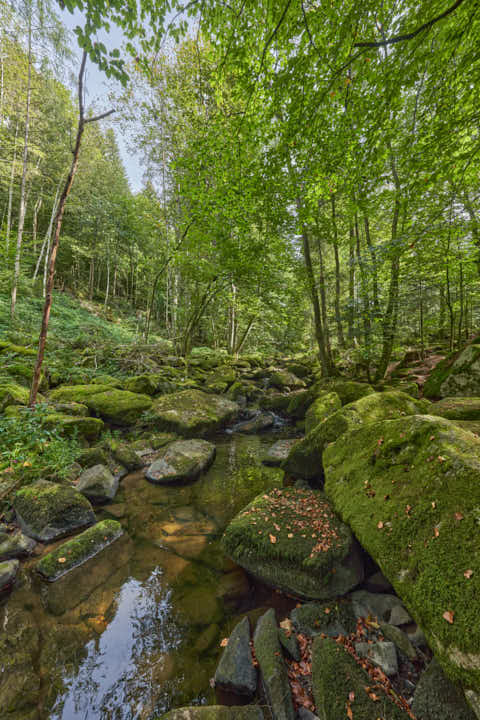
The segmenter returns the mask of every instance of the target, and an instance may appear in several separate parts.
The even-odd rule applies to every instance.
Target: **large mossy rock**
[[[185,437],[202,436],[215,431],[237,417],[240,409],[238,404],[224,397],[213,394],[208,394],[196,389],[191,389],[162,396],[153,405],[152,412],[155,417],[153,422],[158,430],[176,433]]]
[[[88,406],[87,399],[94,395],[111,389],[111,385],[94,384],[84,385],[78,384],[80,385],[63,385],[56,388],[50,392],[49,399],[51,402],[60,403],[66,403],[73,402],[86,405]]]
[[[447,673],[480,696],[480,627],[478,623],[478,598],[480,594],[480,548],[478,540],[480,517],[480,439],[447,420],[431,416],[412,416],[388,422],[382,422],[352,431],[324,451],[325,492],[344,521],[349,524],[361,544],[379,565],[417,623],[422,628],[433,651]]]
[[[30,555],[33,551],[36,545],[36,542],[19,531],[11,534],[4,532],[0,532],[0,561],[13,559]]]
[[[431,398],[440,398],[452,396],[467,397],[480,396],[480,342],[476,341],[459,352],[452,354],[437,364],[424,385],[424,396]]]
[[[429,414],[446,418],[451,420],[470,421],[480,421],[480,397],[447,397],[431,405],[429,410]]]
[[[305,387],[305,382],[289,371],[281,369],[277,369],[272,372],[269,377],[270,385],[280,390],[288,388],[292,389]]]
[[[70,534],[95,522],[95,515],[91,504],[82,494],[72,487],[44,481],[39,481],[18,491],[14,500],[14,507],[18,523],[24,532],[30,537],[43,542],[48,542]]]
[[[195,479],[210,466],[215,457],[216,451],[215,445],[203,439],[188,439],[174,442],[167,449],[163,457],[153,462],[146,472],[146,477],[150,482],[158,484],[166,484],[184,481],[191,481]]]
[[[286,667],[280,643],[278,629],[275,617],[275,612],[272,607],[258,620],[254,635],[254,648],[259,667],[264,693],[274,720],[294,720],[295,714]]]
[[[320,396],[311,404],[306,413],[305,418],[305,429],[306,435],[312,431],[324,420],[342,407],[342,404],[339,395],[335,392],[330,392]]]
[[[323,472],[322,457],[324,451],[328,444],[335,441],[347,431],[363,425],[371,424],[383,420],[389,420],[412,414],[425,412],[430,404],[428,401],[417,400],[399,391],[380,393],[370,393],[360,399],[345,406],[331,414],[301,441],[294,446],[283,466],[290,475],[308,480],[317,477],[321,477]]]
[[[36,570],[42,577],[50,582],[54,582],[67,573],[91,559],[120,537],[123,532],[121,524],[114,520],[103,520],[55,549],[43,557],[36,565]]]
[[[358,548],[349,528],[339,520],[321,491],[286,488],[272,490],[259,496],[234,518],[227,528],[222,541],[227,555],[253,575],[268,584],[300,597],[316,599],[328,599],[345,593],[363,580],[363,566]]]
[[[335,392],[340,398],[342,405],[347,405],[375,392],[372,386],[366,383],[340,378],[326,378],[316,382],[312,388],[316,397],[328,392]]]
[[[54,402],[74,402],[84,404],[92,411],[106,420],[118,425],[130,425],[137,421],[142,413],[151,408],[152,401],[149,396],[128,391],[120,390],[109,385],[101,384],[92,384],[90,385],[82,385],[62,386],[50,392],[50,400]]]
[[[312,654],[312,686],[317,715],[323,720],[339,720],[343,718],[351,717],[355,720],[374,720],[378,718],[385,720],[406,720],[407,714],[393,703],[391,699],[380,690],[371,691],[372,682],[368,675],[342,645],[329,638],[317,636],[314,640]],[[347,715],[347,708],[350,708],[351,715]]]
[[[28,405],[29,397],[29,390],[26,388],[13,382],[5,382],[0,384],[0,412],[3,412],[7,406],[12,406],[17,405],[24,406]]]
[[[42,418],[42,426],[51,430],[56,430],[61,436],[71,437],[75,435],[90,441],[98,439],[104,427],[104,423],[101,419],[92,417],[84,417],[77,415],[69,415],[61,413],[52,413]]]
[[[150,409],[152,405],[152,401],[149,396],[116,389],[111,389],[96,394],[86,399],[85,404],[98,415],[116,425],[127,426],[136,422],[144,412]]]
[[[265,720],[260,707],[253,705],[248,706],[198,706],[175,709],[161,716],[160,720]]]

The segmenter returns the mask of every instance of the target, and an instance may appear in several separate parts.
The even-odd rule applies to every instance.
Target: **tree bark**
[[[55,231],[49,263],[45,300],[37,354],[29,400],[29,406],[34,407],[36,402],[42,367],[51,311],[55,272],[55,266],[58,250],[65,206],[73,184],[77,170],[82,139],[86,123],[97,121],[109,115],[112,111],[87,119],[85,118],[83,94],[84,90],[84,78],[87,54],[84,50],[82,57],[78,81],[79,116],[76,137],[71,166],[61,195],[55,220]]]
[[[345,340],[342,323],[340,309],[341,287],[341,282],[340,265],[338,243],[338,231],[336,217],[336,212],[335,197],[332,193],[331,200],[332,221],[333,231],[333,240],[335,267],[335,319],[337,330],[337,336],[339,347],[344,348],[345,346]]]

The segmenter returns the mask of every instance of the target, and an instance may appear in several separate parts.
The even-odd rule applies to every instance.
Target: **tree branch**
[[[465,0],[456,0],[456,2],[449,8],[439,15],[433,18],[410,33],[402,34],[398,35],[378,41],[367,41],[354,43],[354,47],[361,48],[374,48],[383,47],[412,39],[421,33],[430,29],[433,25],[447,17],[455,11]]]
[[[93,122],[96,122],[107,117],[116,111],[114,110],[116,109],[110,109],[110,110],[103,113],[99,115],[84,120],[85,124]]]

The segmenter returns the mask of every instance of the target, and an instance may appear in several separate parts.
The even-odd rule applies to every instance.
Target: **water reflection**
[[[172,617],[171,590],[164,585],[161,569],[156,568],[144,583],[131,579],[122,586],[116,600],[116,613],[100,637],[89,642],[86,647],[87,655],[76,672],[65,678],[66,692],[54,706],[51,716],[52,720],[97,720],[101,717],[107,719],[123,720],[146,717],[153,708],[158,690],[158,681],[161,676],[167,674],[172,661],[169,654],[180,644],[181,638],[180,632]]]

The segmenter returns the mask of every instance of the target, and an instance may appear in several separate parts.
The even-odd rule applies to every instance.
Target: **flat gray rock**
[[[180,440],[172,443],[168,448],[163,457],[152,463],[146,472],[146,477],[151,483],[166,484],[194,480],[211,465],[215,457],[216,449],[212,443],[201,439],[193,439],[189,440]]]
[[[113,500],[118,490],[118,480],[105,465],[97,464],[83,471],[79,478],[77,485],[77,490],[87,497],[91,502],[99,504]]]
[[[251,697],[255,694],[257,683],[257,671],[253,664],[253,660],[250,645],[250,624],[247,616],[237,624],[230,636],[228,643],[223,653],[214,678],[215,686],[228,691]]]
[[[268,412],[259,412],[253,417],[243,422],[238,423],[231,428],[232,432],[247,434],[253,434],[272,427],[274,423],[274,416]]]

